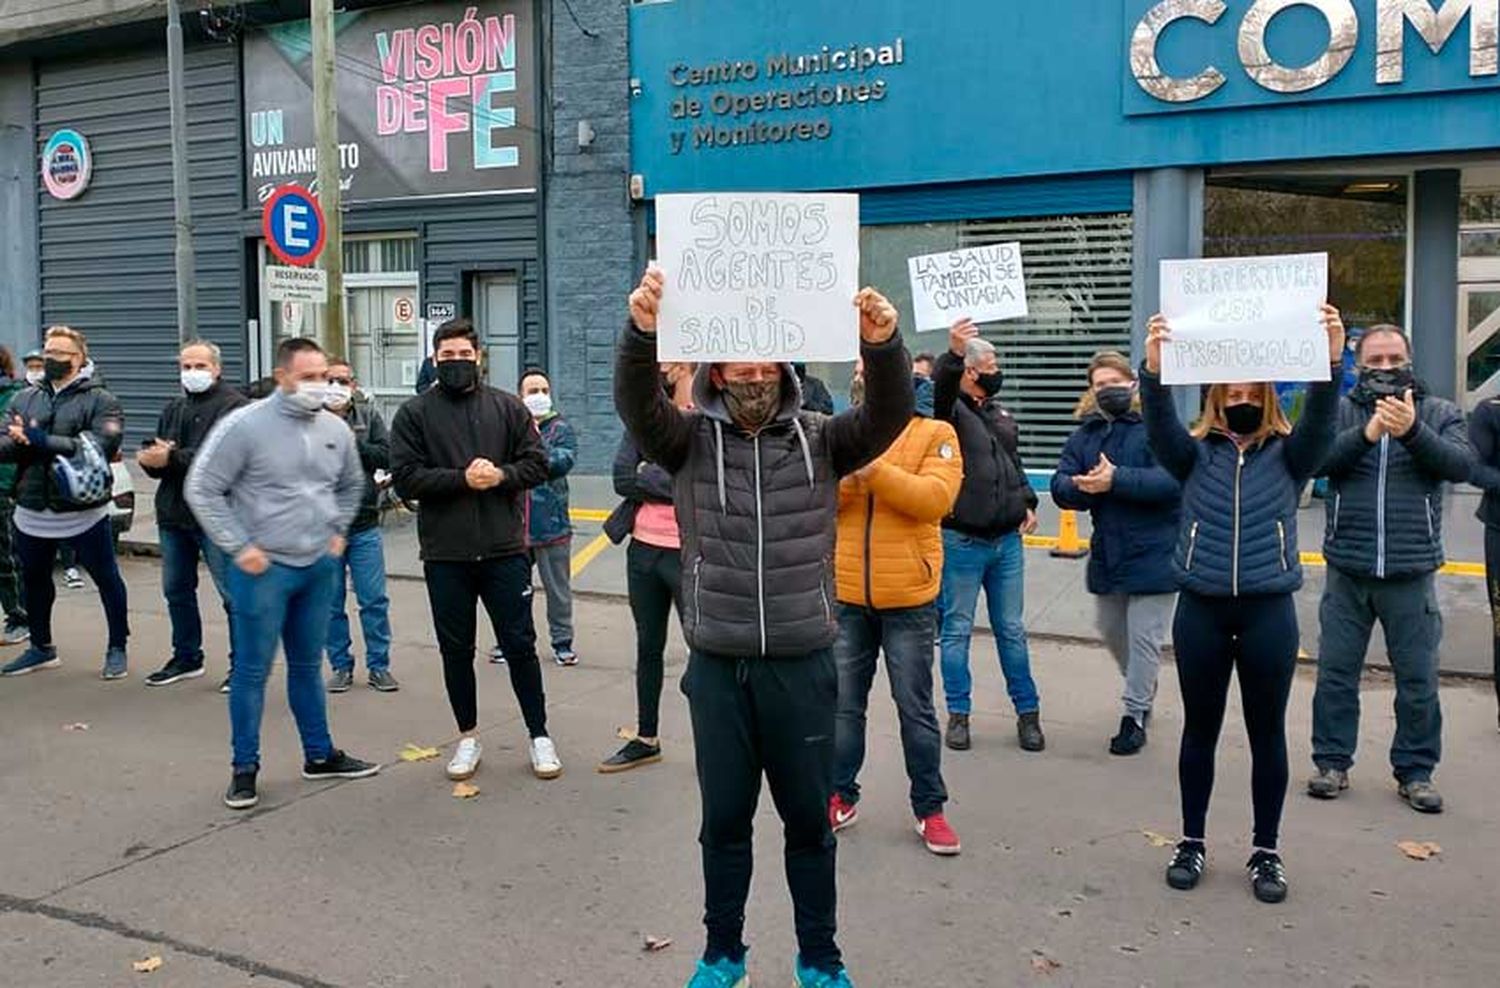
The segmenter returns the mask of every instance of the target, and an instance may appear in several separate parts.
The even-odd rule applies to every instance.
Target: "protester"
[[[913,356],[913,373],[916,378],[931,379],[935,357],[931,353],[923,352]]]
[[[962,318],[950,329],[950,350],[940,355],[934,367],[935,418],[954,424],[964,460],[964,480],[953,510],[943,521],[944,563],[939,608],[941,616],[941,668],[948,714],[946,745],[955,750],[970,749],[971,680],[969,653],[979,592],[984,591],[1002,671],[1016,715],[1019,744],[1028,753],[1045,750],[1045,738],[1040,725],[1040,697],[1031,673],[1024,617],[1024,535],[1035,532],[1037,496],[1029,485],[1018,450],[1018,423],[997,397],[1003,379],[994,345],[979,338],[976,325]]]
[[[623,499],[603,528],[615,544],[631,539],[626,554],[627,592],[636,629],[636,680],[637,714],[635,735],[597,766],[600,773],[616,773],[661,761],[662,755],[659,733],[659,718],[669,614],[675,605],[680,623],[683,618],[681,552],[681,535],[673,504],[673,477],[663,469],[645,458],[628,432],[622,436],[613,467],[614,489]],[[678,409],[691,410],[695,365],[688,363],[662,363],[661,372],[662,390]]]
[[[835,418],[801,411],[802,394],[794,368],[769,362],[703,365],[694,380],[694,411],[682,411],[666,398],[660,384],[655,335],[665,279],[653,267],[630,297],[631,321],[619,344],[615,381],[616,408],[647,459],[673,474],[683,558],[694,562],[684,575],[685,631],[691,653],[682,686],[689,700],[701,798],[707,946],[689,988],[716,988],[746,983],[744,913],[753,863],[752,830],[762,771],[768,776],[784,826],[785,853],[800,953],[793,966],[801,988],[849,986],[836,941],[835,841],[828,820],[835,724],[836,670],[830,649],[837,635],[830,596],[839,479],[876,459],[906,426],[914,409],[908,360],[896,330],[896,310],[872,288],[857,295],[868,402]]]
[[[1184,835],[1165,874],[1170,887],[1189,890],[1198,884],[1206,864],[1206,820],[1231,674],[1237,674],[1252,758],[1253,853],[1246,865],[1254,894],[1261,902],[1281,902],[1287,895],[1287,878],[1278,849],[1279,827],[1289,776],[1284,720],[1298,653],[1298,628],[1293,596],[1303,583],[1297,536],[1297,506],[1302,487],[1322,463],[1333,439],[1338,399],[1337,373],[1345,332],[1337,309],[1327,304],[1321,309],[1333,379],[1312,384],[1299,424],[1293,430],[1277,401],[1273,383],[1215,384],[1208,389],[1202,416],[1190,432],[1182,426],[1170,390],[1160,380],[1162,344],[1170,339],[1169,325],[1160,314],[1150,320],[1142,385],[1145,416],[1152,454],[1184,487],[1184,518],[1173,559],[1181,592],[1173,628],[1176,665],[1183,695],[1185,719],[1179,762]]]
[[[838,706],[835,741],[834,793],[829,804],[830,824],[835,833],[856,823],[861,792],[857,779],[864,762],[868,700],[880,653],[884,650],[887,676],[896,708],[916,830],[930,852],[941,855],[959,854],[961,843],[943,813],[948,794],[940,771],[942,737],[933,704],[934,603],[939,592],[944,559],[940,524],[957,498],[964,474],[957,436],[949,423],[932,419],[932,385],[927,379],[913,376],[916,413],[902,434],[879,459],[840,482],[836,563],[838,638],[833,650],[838,672]],[[850,401],[857,408],[866,398],[862,366],[857,366]]]
[[[1395,679],[1395,731],[1389,755],[1401,798],[1419,812],[1441,813],[1444,801],[1431,780],[1441,755],[1441,716],[1437,658],[1443,630],[1434,574],[1444,563],[1441,504],[1446,482],[1466,482],[1470,473],[1470,451],[1462,412],[1455,404],[1430,394],[1413,373],[1408,338],[1398,326],[1379,325],[1365,331],[1355,356],[1360,370],[1358,386],[1340,404],[1337,438],[1321,470],[1330,480],[1323,554],[1329,566],[1321,603],[1317,686],[1313,703],[1313,760],[1318,772],[1307,782],[1310,796],[1331,800],[1347,787],[1359,733],[1361,675],[1374,622],[1381,622]]]
[[[204,675],[203,630],[198,599],[198,566],[201,557],[233,627],[233,609],[227,583],[229,557],[202,531],[186,500],[184,485],[195,456],[218,421],[247,401],[237,390],[223,383],[221,349],[210,341],[192,340],[179,350],[179,376],[183,394],[169,402],[160,414],[155,433],[138,454],[137,461],[149,477],[156,479],[155,514],[162,557],[162,586],[172,628],[172,656],[162,668],[147,677],[146,686],[161,687]],[[219,692],[228,692],[232,671],[221,682]],[[234,649],[231,635],[229,665],[232,670]]]
[[[1161,653],[1175,606],[1176,579],[1169,560],[1180,526],[1181,488],[1176,478],[1158,465],[1149,448],[1135,373],[1127,357],[1107,350],[1094,356],[1088,368],[1088,386],[1074,411],[1081,424],[1068,439],[1051,482],[1052,499],[1059,508],[1090,513],[1092,524],[1086,580],[1088,591],[1096,597],[1098,628],[1124,679],[1123,712],[1118,733],[1109,742],[1110,753],[1123,756],[1137,754],[1147,742],[1147,726],[1156,693]]]
[[[802,392],[802,410],[816,412],[827,415],[834,414],[834,404],[832,394],[821,379],[807,375],[807,364],[800,362],[792,364]]]
[[[523,373],[518,386],[521,399],[536,421],[547,460],[547,481],[529,491],[528,543],[546,595],[546,607],[551,643],[556,663],[561,666],[577,665],[578,657],[574,648],[573,603],[571,584],[571,524],[567,475],[571,472],[577,457],[577,438],[572,428],[554,405],[550,380],[545,372],[531,367]]]
[[[223,801],[231,809],[248,809],[258,803],[257,777],[260,766],[260,731],[267,681],[279,639],[285,651],[288,699],[299,733],[305,759],[302,774],[305,779],[364,778],[378,773],[380,766],[357,759],[336,748],[330,736],[320,670],[339,557],[344,553],[346,532],[358,509],[364,482],[352,431],[326,410],[328,361],[318,343],[300,337],[281,341],[276,352],[277,391],[268,398],[232,412],[214,429],[192,462],[185,488],[188,503],[207,535],[234,561],[227,580],[231,598],[235,655],[229,699],[232,740],[232,779]]]
[[[9,429],[0,439],[0,463],[18,463],[17,504],[13,515],[15,551],[21,564],[32,643],[26,652],[0,670],[1,675],[19,675],[61,664],[52,637],[51,618],[55,595],[53,568],[59,546],[71,546],[98,588],[108,627],[108,642],[101,675],[104,680],[120,680],[128,675],[126,646],[129,633],[126,589],[115,558],[109,516],[112,478],[109,463],[123,440],[123,413],[119,401],[96,382],[85,335],[67,326],[53,326],[46,331],[44,343],[45,381],[15,396],[8,411]]]
[[[379,410],[359,389],[352,366],[343,359],[329,360],[326,408],[350,426],[362,469],[364,485],[361,502],[347,534],[344,550],[336,568],[327,639],[327,652],[332,671],[327,688],[330,693],[346,692],[352,687],[355,663],[347,603],[347,587],[352,580],[366,653],[367,686],[378,692],[395,692],[401,687],[390,671],[391,631],[376,471],[390,468],[389,432]]]
[[[479,337],[467,318],[446,321],[434,335],[437,385],[401,406],[392,425],[392,470],[397,493],[405,499],[419,501],[418,528],[425,579],[441,655],[447,694],[462,737],[446,770],[451,779],[471,778],[481,761],[474,664],[477,602],[483,602],[509,663],[510,679],[531,739],[529,749],[534,775],[545,780],[558,777],[563,769],[547,731],[545,698],[532,617],[531,566],[526,545],[526,491],[547,480],[547,458],[533,416],[519,398],[481,383]]]
[[[14,554],[12,531],[16,492],[17,466],[13,463],[0,463],[0,606],[4,612],[4,625],[0,635],[0,646],[20,644],[29,638],[28,617],[25,609],[19,565]],[[0,345],[0,414],[8,421],[8,411],[15,398],[30,386],[24,377],[17,380],[14,357],[8,348]]]
[[[45,379],[45,358],[41,349],[32,349],[24,355],[25,375],[25,380],[28,385],[37,386],[41,385]]]
[[[1488,592],[1494,627],[1493,648],[1494,687],[1498,706],[1500,706],[1500,397],[1492,397],[1479,402],[1473,412],[1469,428],[1472,450],[1471,483],[1484,491],[1476,516],[1484,525],[1484,545]]]

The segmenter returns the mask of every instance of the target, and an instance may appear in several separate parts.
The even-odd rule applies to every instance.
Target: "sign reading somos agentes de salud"
[[[659,196],[656,201],[658,257],[665,284],[658,324],[658,354],[663,361],[853,361],[858,353],[858,313],[852,302],[858,290],[859,247],[858,195],[707,193]]]
[[[1328,266],[1326,253],[1196,260],[1166,260],[1161,263],[1161,309],[1173,336],[1162,348],[1162,381],[1167,384],[1244,383],[1264,381],[1327,381],[1331,375],[1328,345],[1320,308],[1327,299]]]
[[[910,258],[908,262],[917,331],[946,329],[959,318],[967,317],[979,323],[1025,317],[1028,313],[1020,243],[1003,243]]]

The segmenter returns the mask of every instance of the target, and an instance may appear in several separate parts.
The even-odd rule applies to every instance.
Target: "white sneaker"
[[[550,738],[545,736],[532,739],[530,750],[534,774],[541,779],[554,779],[560,776],[562,772],[562,765],[556,752],[555,746]]]
[[[467,780],[475,775],[481,759],[482,746],[475,738],[462,738],[455,753],[446,770],[448,778],[457,781]]]

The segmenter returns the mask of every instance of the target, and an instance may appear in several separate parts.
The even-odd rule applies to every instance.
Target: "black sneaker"
[[[1264,903],[1275,904],[1286,900],[1288,889],[1285,868],[1278,853],[1270,851],[1256,850],[1247,863],[1247,870],[1255,898]]]
[[[379,773],[380,765],[362,761],[336,749],[329,758],[319,761],[306,761],[302,773],[304,778],[313,780],[334,778],[343,779],[360,779],[370,777]]]
[[[247,771],[237,771],[233,773],[232,779],[224,798],[224,802],[227,807],[238,810],[249,809],[258,804],[258,796],[256,784],[257,771],[252,769]]]
[[[950,714],[946,731],[945,742],[948,748],[959,751],[969,750],[971,746],[969,715],[965,714]]]
[[[1146,745],[1147,735],[1143,726],[1132,716],[1122,716],[1119,732],[1109,743],[1109,750],[1111,754],[1123,756],[1133,755],[1137,753]]]
[[[392,692],[399,691],[400,687],[399,683],[387,669],[381,669],[370,672],[368,676],[368,685],[371,689],[381,692]]]
[[[1018,735],[1020,746],[1025,752],[1039,752],[1045,750],[1045,737],[1040,726],[1039,713],[1034,711],[1019,715],[1017,723]]]
[[[335,669],[327,681],[327,692],[332,693],[343,693],[349,691],[353,683],[353,669]]]
[[[167,686],[185,680],[203,676],[205,671],[203,662],[181,659],[174,657],[159,670],[149,675],[144,682],[149,687],[158,687]]]
[[[1206,847],[1201,841],[1189,840],[1184,839],[1177,844],[1173,858],[1166,871],[1166,879],[1169,886],[1178,890],[1191,890],[1197,886],[1204,872],[1206,864]]]
[[[636,739],[631,739],[615,753],[600,763],[597,767],[598,773],[609,774],[626,771],[638,767],[659,762],[662,758],[661,744],[651,745]]]

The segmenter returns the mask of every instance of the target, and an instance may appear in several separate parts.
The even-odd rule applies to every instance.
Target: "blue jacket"
[[[1321,465],[1333,441],[1338,401],[1337,367],[1332,381],[1312,383],[1300,422],[1289,437],[1274,436],[1242,452],[1228,435],[1215,432],[1200,440],[1193,438],[1180,421],[1169,389],[1143,367],[1140,380],[1151,449],[1161,464],[1183,484],[1183,517],[1173,564],[1181,588],[1202,596],[1222,597],[1296,592],[1303,585],[1297,534],[1298,501],[1302,487]]]
[[[1150,450],[1144,422],[1139,413],[1131,412],[1113,421],[1098,412],[1087,416],[1068,440],[1050,484],[1053,500],[1060,508],[1090,512],[1092,527],[1086,589],[1095,594],[1162,594],[1176,591],[1177,580],[1171,564],[1171,553],[1179,533],[1181,490],[1179,481],[1157,463]],[[1112,490],[1099,496],[1078,490],[1072,478],[1096,467],[1102,452],[1116,466]]]
[[[1339,432],[1321,472],[1330,479],[1324,549],[1328,564],[1354,576],[1384,579],[1410,577],[1435,572],[1444,562],[1441,504],[1444,482],[1465,482],[1470,476],[1470,453],[1463,414],[1454,403],[1424,393],[1417,387],[1417,425],[1404,437],[1383,436],[1375,445],[1368,442],[1363,432],[1373,413],[1375,397],[1358,388],[1340,404]]]
[[[529,491],[529,545],[546,546],[566,541],[571,538],[572,530],[569,508],[569,488],[566,477],[573,467],[577,457],[577,440],[574,431],[562,416],[554,413],[539,422],[538,426],[547,460],[547,481]]]

